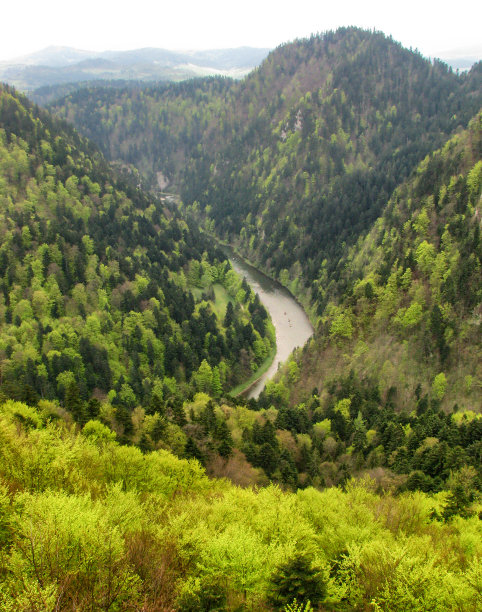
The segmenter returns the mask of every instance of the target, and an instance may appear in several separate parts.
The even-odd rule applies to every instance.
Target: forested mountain
[[[300,264],[305,284],[297,292],[310,294],[319,314],[326,302],[313,288],[326,273],[337,274],[336,266],[346,246],[354,243],[375,221],[395,187],[408,176],[415,166],[460,126],[465,127],[482,103],[480,63],[467,75],[455,75],[443,62],[430,62],[381,34],[350,28],[282,46],[270,54],[261,67],[239,83],[227,81],[196,81],[139,91],[86,90],[70,95],[54,110],[99,144],[110,159],[122,160],[139,168],[152,186],[157,176],[179,191],[186,206],[195,204],[212,222],[207,226],[239,246],[251,259],[283,281],[298,279]]]
[[[420,164],[412,179],[397,188],[370,233],[349,250],[338,266],[344,271],[336,289],[327,285],[326,292],[342,297],[329,301],[313,340],[286,368],[279,380],[268,384],[259,404],[279,408],[275,424],[294,433],[309,433],[307,460],[312,477],[322,477],[325,482],[339,482],[345,472],[378,468],[380,477],[387,477],[387,472],[409,476],[399,481],[410,488],[437,490],[461,465],[472,465],[479,473],[482,465],[481,373],[480,312],[482,285],[482,259],[480,194],[482,187],[482,112],[472,120],[467,131],[458,134]]]
[[[277,277],[307,305],[318,326],[315,338],[302,354],[288,364],[280,381],[269,384],[259,406],[289,412],[271,419],[277,428],[293,433],[292,454],[300,482],[339,483],[355,471],[378,468],[407,475],[420,469],[428,479],[423,486],[434,489],[445,485],[451,469],[458,469],[453,448],[469,449],[461,462],[477,464],[480,453],[472,444],[479,444],[478,421],[470,424],[470,410],[480,411],[478,332],[480,271],[478,162],[480,158],[479,119],[474,120],[469,131],[435,154],[431,153],[464,127],[482,106],[482,64],[475,66],[469,74],[460,76],[440,62],[430,62],[380,34],[349,28],[280,47],[256,71],[240,83],[211,79],[136,91],[103,89],[73,93],[53,109],[103,145],[107,156],[138,167],[149,185],[158,180],[181,193],[183,213],[239,247],[255,263]],[[263,436],[248,429],[243,436],[246,457],[273,475],[283,447],[273,443],[260,460]],[[401,461],[402,454],[419,448],[429,436],[447,445],[432,452],[452,456],[425,470],[423,462]],[[447,425],[452,439],[438,438],[445,416],[455,407],[456,414]],[[360,447],[353,445],[358,427],[369,435]],[[459,419],[474,432],[460,437]],[[408,428],[418,428],[406,450]],[[438,425],[426,426],[425,419],[440,418]],[[389,453],[401,447],[398,462]]]
[[[480,496],[482,477],[481,318],[482,64],[461,77],[439,62],[432,63],[378,33],[349,28],[280,47],[243,83],[212,78],[153,87],[87,88],[70,94],[52,109],[95,141],[112,163],[78,133],[5,86],[0,87],[0,602],[1,610],[274,610],[305,612],[313,610],[480,610]],[[257,401],[231,397],[228,392],[273,355],[274,331],[265,308],[213,243],[212,234],[229,240],[254,262],[287,285],[308,308],[317,331],[306,347],[296,351]],[[139,187],[181,195],[180,201],[147,195]]]
[[[71,129],[59,123],[5,86],[0,89],[1,294],[0,345],[1,391],[5,396],[32,402],[42,399],[60,399],[80,424],[99,412],[100,400],[109,400],[121,434],[132,429],[130,412],[138,405],[153,413],[165,411],[167,401],[174,412],[196,391],[205,391],[216,397],[252,374],[253,369],[269,355],[275,339],[267,313],[247,285],[236,274],[222,253],[213,249],[198,231],[135,187],[119,182],[99,153]]]

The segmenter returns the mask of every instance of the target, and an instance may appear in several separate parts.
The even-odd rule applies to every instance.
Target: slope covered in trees
[[[309,433],[316,459],[313,472],[333,483],[343,479],[343,473],[380,467],[409,477],[405,486],[435,490],[444,485],[452,472],[466,463],[481,471],[482,420],[479,413],[482,403],[480,325],[481,284],[480,197],[482,185],[482,113],[471,121],[468,130],[457,135],[421,163],[412,179],[396,189],[385,210],[369,234],[349,250],[338,266],[344,271],[336,288],[334,280],[322,288],[329,295],[341,296],[329,300],[313,340],[275,383],[269,383],[260,402],[261,406],[276,405],[279,410],[276,422],[292,424],[288,428],[294,433],[301,431],[292,406],[308,410],[311,423],[303,421],[304,433]]]
[[[137,449],[118,445],[111,431],[94,419],[79,434],[44,403],[37,411],[14,401],[0,406],[0,603],[7,612],[22,610],[180,610],[187,612],[215,610],[358,610],[374,608],[388,612],[412,610],[480,610],[480,521],[474,513],[481,508],[473,503],[463,517],[440,518],[454,499],[448,494],[407,493],[397,496],[376,494],[371,480],[348,483],[345,492],[335,487],[322,492],[311,489],[287,494],[273,486],[257,490],[239,489],[222,480],[209,481],[197,462],[177,459],[164,450],[143,454]],[[313,607],[304,605],[309,598]]]
[[[318,485],[343,482],[351,474],[380,468],[379,476],[398,485],[436,490],[447,486],[451,472],[465,465],[480,465],[480,421],[471,413],[481,408],[478,338],[480,297],[479,119],[436,154],[431,153],[474,116],[482,104],[481,64],[466,75],[456,75],[440,62],[432,63],[380,34],[349,28],[280,47],[243,83],[211,80],[138,91],[86,90],[70,96],[55,109],[91,136],[105,141],[107,155],[139,166],[147,181],[160,169],[182,193],[185,217],[199,219],[207,229],[233,241],[251,260],[275,275],[308,305],[319,329],[309,347],[286,367],[282,379],[268,385],[259,407],[275,411],[268,419],[281,435],[245,427],[240,447],[252,463],[263,468],[269,477],[294,486],[313,482]]]
[[[5,396],[32,402],[39,398],[60,399],[80,423],[99,410],[99,400],[109,398],[120,428],[130,433],[130,411],[140,405],[152,412],[169,400],[176,405],[197,390],[209,392],[215,397],[247,377],[269,354],[275,338],[266,312],[245,282],[237,276],[223,254],[213,248],[194,228],[131,185],[119,183],[100,154],[66,126],[53,120],[7,87],[0,88],[0,236],[0,351],[1,391]]]
[[[67,96],[59,103],[52,105],[51,110],[74,125],[79,131],[98,145],[108,159],[116,160],[133,165],[141,171],[144,181],[148,187],[158,187],[157,173],[161,173],[165,182],[177,192],[179,188],[179,176],[184,170],[184,164],[197,151],[201,152],[207,148],[208,133],[213,133],[213,140],[219,144],[219,138],[231,133],[229,122],[224,123],[224,117],[231,107],[233,81],[227,79],[207,78],[167,84],[137,87],[130,85],[120,89],[109,86],[83,88]]]
[[[185,217],[139,191],[135,172],[120,181],[93,146],[4,86],[0,92],[0,608],[7,610],[287,610],[336,610],[478,610],[480,606],[480,503],[482,423],[480,416],[480,197],[482,181],[482,115],[476,115],[465,132],[461,129],[480,106],[480,66],[462,78],[379,35],[351,29],[291,44],[272,53],[262,68],[241,84],[212,80],[135,91],[87,90],[71,95],[58,112],[99,134],[110,157],[121,146],[121,163],[136,163],[147,181],[168,179],[183,192]],[[273,331],[258,299],[196,228],[198,224],[229,238],[301,296],[311,295],[318,330],[310,344],[294,356],[257,402],[225,398],[225,391],[264,360],[272,347]],[[239,488],[206,475],[229,477]]]
[[[395,187],[408,176],[415,166],[460,126],[465,127],[482,103],[480,64],[467,75],[456,75],[442,62],[431,62],[380,34],[349,28],[285,45],[270,54],[262,66],[240,83],[216,80],[196,81],[139,91],[103,89],[84,90],[70,95],[54,109],[101,145],[110,159],[119,159],[139,167],[152,186],[159,171],[180,193],[185,205],[207,217],[207,227],[235,243],[255,262],[282,280],[297,280],[301,266],[304,282],[297,292],[310,295],[319,314],[326,303],[318,292],[312,292],[314,282],[340,273],[336,266],[346,246],[354,243],[376,220]]]

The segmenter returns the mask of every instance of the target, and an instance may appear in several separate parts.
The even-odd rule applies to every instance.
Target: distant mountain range
[[[0,80],[30,94],[39,89],[42,89],[32,97],[39,103],[46,103],[70,92],[77,88],[79,83],[85,84],[91,81],[114,81],[125,84],[130,81],[144,82],[161,81],[179,81],[194,77],[213,76],[225,76],[240,79],[257,67],[267,56],[271,49],[247,47],[193,51],[175,51],[151,47],[124,51],[91,51],[62,46],[50,46],[37,52],[0,63]],[[455,70],[466,71],[481,58],[481,48],[465,48],[441,52],[436,55]]]
[[[241,47],[234,49],[217,49],[198,51],[175,51],[153,48],[148,48],[125,51],[109,51],[99,52],[52,46],[32,54],[17,58],[8,62],[0,62],[0,79],[26,92],[32,92],[39,87],[94,80],[177,81],[197,76],[221,75],[240,79],[262,62],[270,50],[266,48]]]

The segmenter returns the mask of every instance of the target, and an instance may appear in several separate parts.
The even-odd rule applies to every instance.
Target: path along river
[[[233,267],[240,275],[244,276],[269,313],[276,331],[276,337],[277,349],[275,357],[269,369],[242,394],[249,398],[258,397],[267,382],[277,371],[279,364],[285,361],[293,350],[297,347],[303,346],[313,333],[313,328],[305,312],[289,291],[281,285],[247,263],[236,254],[230,246],[219,245],[229,258]]]

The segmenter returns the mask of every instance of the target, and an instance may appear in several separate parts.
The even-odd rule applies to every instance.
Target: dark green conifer
[[[326,582],[323,571],[321,568],[313,564],[310,556],[302,552],[297,552],[293,558],[279,565],[270,577],[268,588],[268,603],[276,610],[282,610],[286,605],[290,604],[296,599],[298,603],[306,604],[309,602],[314,606],[318,606],[324,599],[326,595]]]

